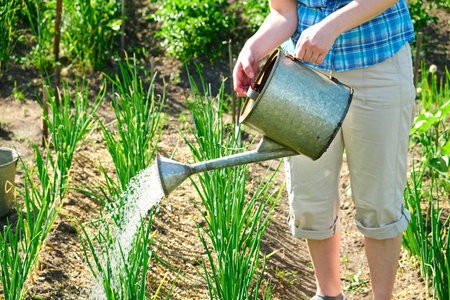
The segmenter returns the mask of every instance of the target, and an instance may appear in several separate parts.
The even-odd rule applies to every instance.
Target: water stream
[[[113,278],[117,278],[124,268],[123,264],[124,260],[120,252],[120,247],[125,255],[125,262],[132,247],[134,236],[138,233],[143,220],[154,206],[159,204],[160,200],[164,197],[164,192],[160,183],[156,162],[149,167],[145,169],[133,178],[128,185],[126,190],[122,193],[121,197],[124,204],[120,209],[118,216],[120,226],[114,234],[114,244],[110,247],[109,262],[112,270]],[[90,299],[95,300],[106,299],[106,297],[101,280],[101,273],[91,292]],[[118,279],[112,283],[117,286],[120,283]]]

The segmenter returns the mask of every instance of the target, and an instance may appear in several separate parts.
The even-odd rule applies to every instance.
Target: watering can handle
[[[259,96],[259,93],[251,88],[250,86],[247,92],[247,97],[248,97],[256,101]]]

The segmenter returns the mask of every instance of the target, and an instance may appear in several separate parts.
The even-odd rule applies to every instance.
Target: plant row
[[[95,283],[90,295],[91,299],[156,299],[160,289],[152,293],[147,283],[156,275],[149,271],[151,264],[160,263],[177,272],[156,255],[152,222],[156,216],[158,202],[164,195],[161,189],[148,188],[146,179],[155,171],[153,161],[161,135],[161,126],[164,121],[163,105],[164,97],[155,96],[154,78],[147,82],[139,80],[135,58],[131,64],[127,58],[124,64],[120,63],[120,73],[114,78],[108,77],[95,99],[89,98],[89,86],[83,81],[76,83],[74,92],[67,84],[58,98],[48,88],[50,113],[43,113],[51,135],[44,150],[33,144],[36,163],[20,161],[25,171],[23,187],[16,187],[17,223],[6,226],[0,235],[1,279],[4,299],[23,299],[31,293],[34,280],[40,271],[39,256],[45,245],[47,237],[66,199],[67,189],[73,189],[89,194],[102,202],[97,218],[85,223],[75,219],[70,219],[77,230],[84,253]],[[264,279],[266,257],[260,250],[261,239],[272,218],[272,213],[280,194],[273,193],[272,182],[275,173],[267,173],[255,187],[247,185],[248,166],[237,166],[199,175],[199,183],[193,182],[198,195],[191,200],[206,221],[197,223],[198,236],[207,254],[199,262],[198,272],[206,282],[211,299],[271,299],[270,282]],[[232,128],[223,121],[224,84],[215,98],[202,80],[202,92],[191,77],[192,94],[187,102],[194,126],[185,128],[195,136],[195,142],[186,141],[195,161],[212,159],[244,151],[248,148],[238,139],[240,128]],[[71,182],[70,174],[73,158],[96,128],[100,128],[108,151],[115,166],[114,176],[99,162],[98,167],[104,178],[103,185],[95,187],[82,186]],[[108,124],[95,115],[105,99],[107,82],[112,85],[111,107],[117,118]],[[170,296],[174,283],[165,298]]]
[[[450,116],[450,75],[447,69],[445,79],[438,81],[436,74],[436,66],[431,66],[428,71],[423,64],[422,69],[422,79],[418,86],[418,113],[411,131],[411,147],[413,155],[413,165],[409,175],[408,184],[404,194],[407,206],[411,213],[411,220],[410,225],[404,235],[403,245],[410,253],[420,267],[421,273],[425,280],[428,293],[432,295],[434,299],[449,299],[450,295],[450,263],[449,213],[450,185],[450,165],[449,161],[450,149],[450,132],[449,128]]]

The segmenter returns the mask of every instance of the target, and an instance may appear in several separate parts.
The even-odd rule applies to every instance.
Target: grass
[[[194,203],[203,217],[207,226],[203,227],[197,224],[198,235],[206,253],[206,257],[202,257],[201,263],[203,270],[199,273],[207,283],[210,299],[271,299],[270,283],[263,286],[266,255],[260,256],[260,243],[263,235],[272,219],[272,214],[279,195],[269,193],[275,171],[270,176],[268,172],[255,189],[247,184],[248,166],[244,165],[207,172],[199,175],[199,183],[192,181],[204,207]],[[202,161],[221,157],[244,151],[248,148],[243,147],[237,139],[239,131],[226,126],[223,120],[223,84],[216,99],[214,98],[201,77],[203,91],[199,90],[191,76],[191,99],[188,103],[195,126],[191,131],[195,138],[196,143],[191,142],[185,137],[186,142],[192,151],[195,161]]]

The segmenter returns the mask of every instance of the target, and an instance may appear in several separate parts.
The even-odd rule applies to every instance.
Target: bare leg
[[[403,235],[401,233],[396,237],[391,239],[377,240],[365,237],[364,240],[365,248],[369,266],[371,277],[371,281],[374,300],[386,300],[390,299],[393,291],[398,265],[399,254]]]
[[[333,297],[337,296],[341,293],[340,272],[340,260],[339,256],[341,235],[339,230],[334,236],[324,240],[314,240],[308,239],[307,241],[311,258],[313,263],[317,285],[317,293],[323,295]]]

